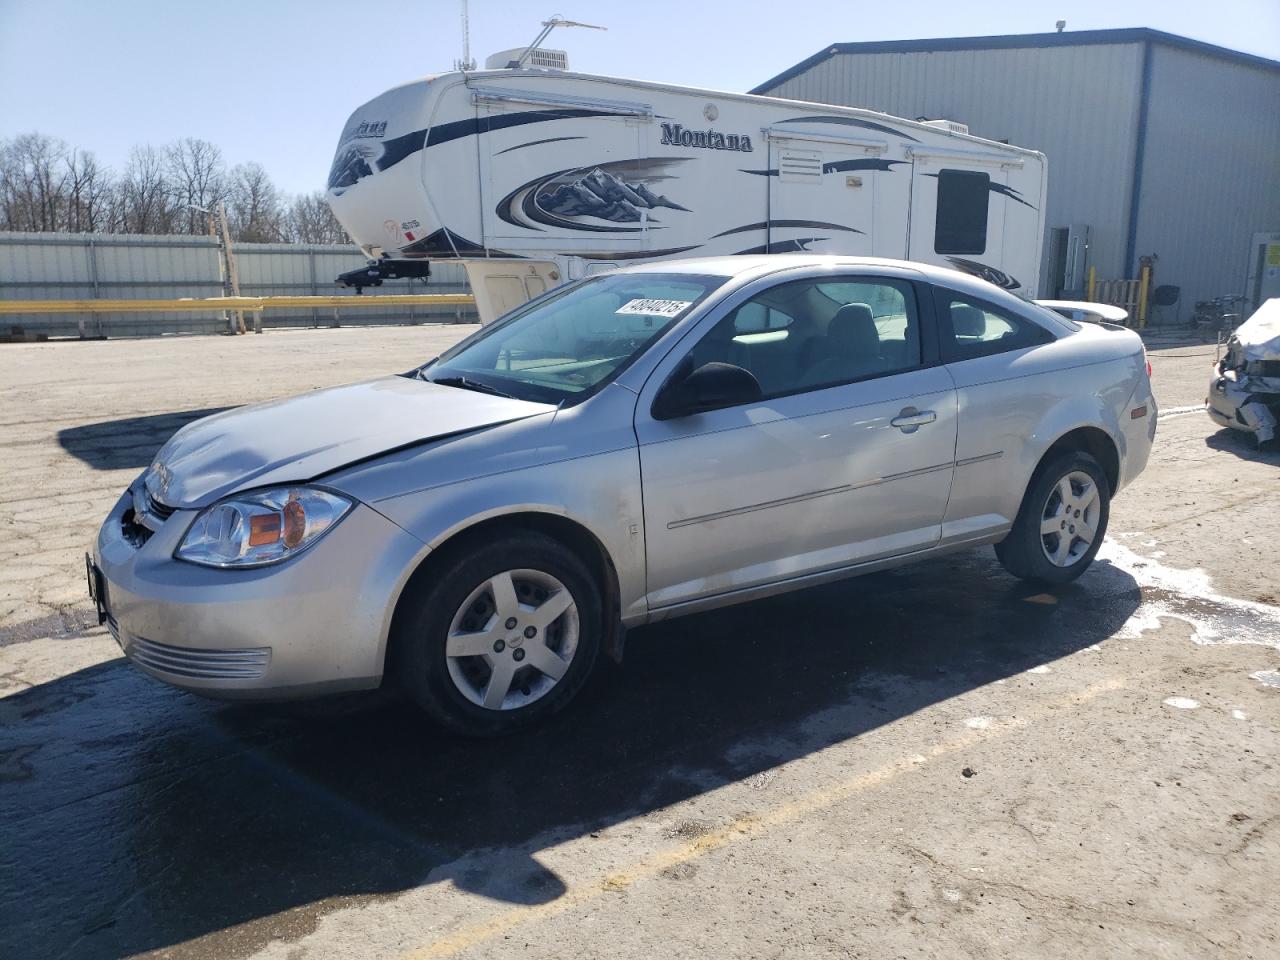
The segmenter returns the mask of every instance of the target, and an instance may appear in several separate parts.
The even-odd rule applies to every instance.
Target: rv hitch
[[[338,285],[355,289],[357,294],[361,293],[363,288],[380,286],[384,281],[406,278],[427,278],[430,273],[430,262],[425,260],[393,260],[387,259],[371,261],[363,267],[340,274],[335,281]]]

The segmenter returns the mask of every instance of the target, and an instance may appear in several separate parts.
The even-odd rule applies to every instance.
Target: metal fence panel
[[[204,298],[223,294],[217,239],[209,237],[0,232],[0,299],[83,299]],[[365,258],[353,245],[243,244],[234,246],[241,293],[246,296],[326,294],[356,295],[355,291],[334,287],[336,276],[365,264]],[[187,313],[19,315],[3,318],[3,332],[14,326],[51,336],[139,336],[181,333],[217,333],[228,329],[221,311]],[[349,310],[272,310],[263,315],[264,326],[317,326],[476,321],[473,306],[420,306]],[[458,264],[433,264],[430,279],[388,281],[376,291],[388,294],[469,293],[464,270]]]

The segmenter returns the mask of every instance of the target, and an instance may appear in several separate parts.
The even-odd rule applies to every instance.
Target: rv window
[[[940,254],[983,254],[986,248],[990,186],[989,174],[972,171],[942,169],[938,176],[934,250]]]

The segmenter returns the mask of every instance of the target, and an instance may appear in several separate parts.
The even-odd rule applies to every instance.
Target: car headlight
[[[223,568],[260,566],[283,561],[307,549],[340,521],[353,506],[353,501],[326,490],[302,486],[267,489],[233,496],[213,504],[198,515],[175,553],[176,558],[198,564]]]

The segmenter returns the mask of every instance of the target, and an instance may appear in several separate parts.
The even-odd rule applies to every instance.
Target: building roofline
[[[1259,68],[1280,71],[1280,61],[1238,51],[1151,28],[1114,29],[1071,31],[1051,33],[839,43],[832,44],[749,91],[754,94],[763,94],[835,55],[845,53],[902,53],[1041,48],[1134,43],[1156,43]]]

